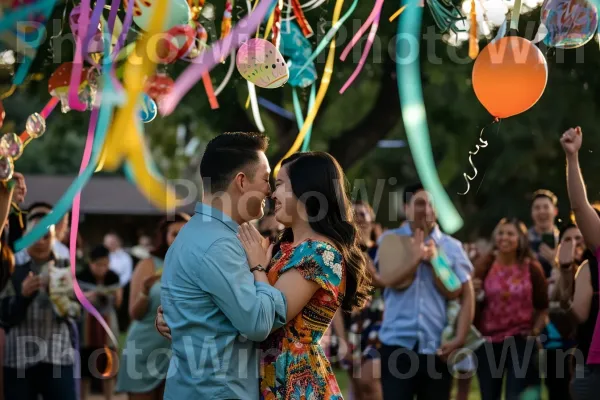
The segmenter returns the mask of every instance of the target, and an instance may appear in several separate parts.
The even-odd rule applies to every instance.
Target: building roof
[[[82,191],[81,202],[81,213],[88,214],[112,214],[135,215],[163,215],[163,211],[153,206],[135,186],[122,177],[118,176],[93,176]],[[40,175],[26,175],[27,193],[24,208],[35,202],[44,202],[55,204],[67,190],[76,176]],[[193,212],[194,204],[190,204],[177,211]]]

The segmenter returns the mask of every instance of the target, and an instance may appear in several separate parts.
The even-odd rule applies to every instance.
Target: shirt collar
[[[442,235],[443,235],[437,224],[435,224],[433,229],[430,233],[430,235],[425,239],[431,239],[435,242],[438,243],[441,238],[442,240]],[[403,223],[400,227],[398,231],[398,233],[403,235],[412,236],[413,234],[409,221]]]
[[[195,208],[195,213],[204,216],[218,220],[224,224],[233,231],[237,233],[238,232],[239,224],[233,220],[230,216],[215,208],[201,202],[198,202]]]

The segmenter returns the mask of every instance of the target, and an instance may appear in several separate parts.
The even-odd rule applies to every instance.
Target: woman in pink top
[[[596,255],[596,259],[600,258],[600,217],[587,199],[586,191],[579,165],[579,159],[578,155],[582,145],[582,131],[580,127],[568,129],[562,136],[560,141],[566,155],[567,165],[567,186],[572,209],[575,215],[576,222],[582,233],[587,246]],[[594,326],[593,334],[589,341],[589,350],[585,361],[586,365],[578,367],[580,374],[576,374],[573,384],[573,393],[575,400],[597,398],[600,391],[600,320],[596,315],[596,321],[587,321],[587,323]],[[593,268],[595,273],[600,266],[596,261],[596,265],[589,265],[590,275],[598,279],[599,274],[591,274]],[[593,290],[588,290],[587,296],[598,303],[598,295],[594,296]],[[575,287],[575,296],[582,291]],[[593,315],[587,315],[586,320],[593,317]],[[587,347],[588,343],[582,344]]]
[[[492,254],[482,258],[475,267],[474,285],[477,289],[477,303],[476,325],[488,341],[475,352],[478,362],[477,376],[479,380],[482,400],[501,400],[503,379],[506,374],[506,400],[518,400],[529,385],[539,385],[539,373],[532,363],[537,353],[535,339],[545,325],[548,306],[547,285],[543,269],[530,251],[525,224],[517,220],[504,218],[500,221],[493,233],[494,250]]]

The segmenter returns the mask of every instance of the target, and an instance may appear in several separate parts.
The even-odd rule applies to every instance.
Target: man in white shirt
[[[107,233],[104,238],[104,246],[109,249],[110,253],[109,257],[110,263],[110,270],[114,271],[119,276],[120,284],[122,287],[127,285],[131,280],[133,268],[133,261],[131,255],[126,252],[122,247],[122,242],[118,235],[114,233]]]

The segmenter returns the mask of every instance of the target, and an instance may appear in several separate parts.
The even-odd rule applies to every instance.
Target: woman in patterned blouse
[[[481,258],[475,267],[474,285],[477,289],[477,303],[476,325],[488,341],[476,351],[478,366],[477,374],[479,379],[482,400],[497,400],[501,398],[504,374],[506,376],[506,399],[519,399],[528,386],[539,385],[539,373],[530,362],[535,358],[537,345],[534,340],[545,326],[548,306],[547,283],[541,266],[530,251],[525,225],[519,219],[505,219],[500,220],[493,233],[494,249],[492,254]]]
[[[250,224],[240,226],[240,239],[247,253],[250,267],[269,265],[268,282],[284,293],[287,303],[287,325],[273,333],[262,345],[260,384],[261,399],[304,399],[337,400],[342,398],[335,376],[320,344],[321,339],[339,308],[348,312],[365,305],[370,292],[369,280],[364,256],[359,246],[357,228],[353,222],[352,207],[346,194],[345,177],[337,161],[327,153],[297,153],[283,162],[276,181],[276,189],[272,196],[275,202],[275,218],[285,226],[272,260],[269,254],[273,249]]]

